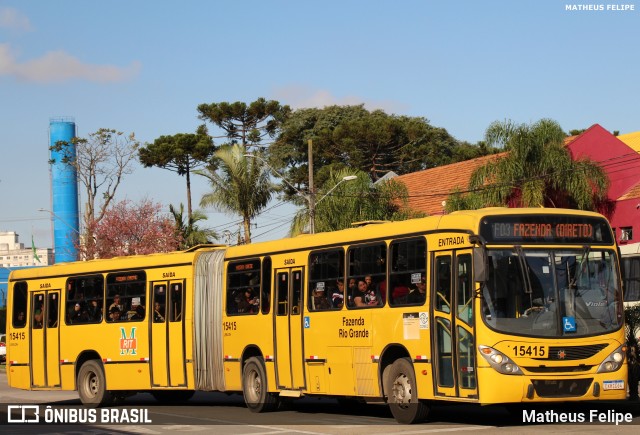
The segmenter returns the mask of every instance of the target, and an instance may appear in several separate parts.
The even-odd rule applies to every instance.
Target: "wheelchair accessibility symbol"
[[[564,332],[576,332],[576,322],[574,317],[563,317],[563,328]]]
[[[304,319],[304,328],[310,328],[310,318],[307,316],[305,316]]]

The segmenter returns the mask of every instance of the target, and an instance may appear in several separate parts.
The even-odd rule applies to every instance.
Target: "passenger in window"
[[[407,299],[410,292],[409,288],[405,284],[401,282],[393,282],[393,287],[391,295],[393,303],[396,305],[399,305],[407,303]]]
[[[375,285],[374,287],[372,276],[370,275],[368,275],[364,277],[364,280],[366,284],[368,290],[375,290]]]
[[[77,292],[76,293],[76,301],[78,301],[83,309],[85,308],[86,303],[83,292],[79,291]]]
[[[109,317],[110,321],[114,322],[122,320],[121,319],[121,312],[118,308],[117,306],[113,306],[109,311]]]
[[[238,313],[256,313],[258,309],[259,303],[259,298],[255,296],[251,288],[247,288],[244,292],[244,296],[239,299],[238,306]]]
[[[86,311],[82,309],[81,303],[76,302],[72,308],[71,312],[69,316],[69,322],[72,324],[76,324],[87,323],[88,319],[88,316]]]
[[[155,302],[154,307],[154,322],[162,322],[166,321],[162,313],[164,312],[162,305],[158,302]]]
[[[120,297],[117,293],[114,297],[113,302],[109,307],[109,313],[113,312],[111,311],[114,307],[117,308],[118,311],[122,312],[124,309],[124,308],[120,301]]]
[[[331,297],[331,303],[334,308],[342,308],[344,301],[344,281],[340,280],[336,280],[336,287],[333,291]]]
[[[136,305],[134,310],[133,308],[129,313],[128,320],[134,321],[139,320],[144,320],[145,316],[145,309],[143,305]],[[133,313],[130,312],[133,311]]]
[[[412,290],[409,294],[408,299],[408,303],[416,303],[414,304],[423,303],[426,299],[426,278],[424,275],[417,284],[416,282],[416,288]]]
[[[331,305],[325,293],[325,288],[316,288],[313,292],[314,308],[317,310],[326,310],[331,309]]]
[[[17,328],[22,328],[27,322],[24,318],[24,311],[20,311],[16,317],[14,324]]]
[[[125,316],[125,320],[134,320],[134,319],[137,315],[138,311],[137,310],[140,305],[140,298],[138,297],[133,297],[131,303],[131,310],[127,311]]]
[[[37,328],[39,329],[43,327],[43,321],[42,323],[43,317],[42,312],[39,308],[34,312],[33,327],[33,328]]]
[[[375,306],[380,304],[380,298],[376,294],[375,290],[371,290],[369,289],[365,280],[363,279],[358,281],[356,294],[353,299],[355,307]]]
[[[350,278],[348,282],[347,294],[348,296],[348,306],[350,307],[354,306],[353,301],[353,297],[355,297],[357,293],[357,282],[355,278]]]
[[[89,306],[87,312],[88,316],[88,320],[92,322],[98,322],[102,320],[102,310],[101,308],[98,300],[94,298],[90,300]]]

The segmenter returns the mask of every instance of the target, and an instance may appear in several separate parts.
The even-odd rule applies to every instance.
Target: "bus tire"
[[[246,405],[250,411],[258,413],[272,411],[276,409],[278,405],[278,399],[275,395],[268,392],[268,388],[265,368],[262,358],[255,357],[251,357],[246,362],[243,369],[243,394]]]
[[[418,400],[417,393],[415,373],[411,363],[407,358],[402,358],[395,361],[390,368],[386,379],[385,392],[390,409],[394,417],[399,423],[406,424],[416,423],[426,419],[429,409],[425,403]]]
[[[106,390],[106,379],[102,365],[98,360],[89,360],[82,364],[77,377],[77,388],[80,399],[84,406],[95,408],[110,403],[113,399],[111,392]]]

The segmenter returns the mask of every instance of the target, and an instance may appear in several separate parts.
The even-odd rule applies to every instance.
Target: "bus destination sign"
[[[608,244],[613,243],[613,238],[607,222],[602,218],[553,215],[530,215],[526,216],[515,216],[485,217],[481,223],[480,234],[487,242],[520,243],[597,243]]]

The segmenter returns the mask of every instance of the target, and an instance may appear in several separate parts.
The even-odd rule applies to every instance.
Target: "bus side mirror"
[[[487,281],[487,263],[486,250],[482,247],[473,247],[473,262],[475,282],[479,283],[483,283]]]

